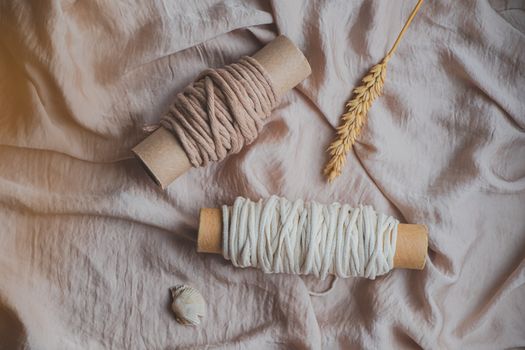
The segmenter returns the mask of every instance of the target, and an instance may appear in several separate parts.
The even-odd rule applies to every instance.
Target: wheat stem
[[[410,15],[395,41],[392,47],[389,51],[386,57],[391,57],[396,50],[401,40],[411,23],[417,13],[423,2],[423,0],[418,0]]]
[[[385,80],[387,64],[390,59],[396,50],[399,43],[422,4],[423,0],[418,1],[391,48],[381,62],[375,65],[362,80],[362,84],[353,90],[353,98],[346,103],[346,110],[341,118],[341,122],[337,129],[336,138],[328,148],[330,159],[324,168],[324,173],[328,180],[331,181],[341,174],[343,168],[346,161],[346,155],[356,140],[367,119],[367,114],[374,100],[381,95]]]

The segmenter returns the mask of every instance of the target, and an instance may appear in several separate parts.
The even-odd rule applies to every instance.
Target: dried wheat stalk
[[[422,4],[423,0],[419,0],[413,10],[391,49],[381,62],[373,67],[367,75],[363,79],[361,85],[353,90],[353,98],[346,105],[346,112],[342,115],[340,125],[337,129],[337,136],[335,140],[328,148],[330,158],[324,170],[325,175],[330,182],[340,175],[346,161],[346,155],[358,137],[367,119],[367,115],[372,103],[377,97],[381,95],[385,80],[386,74],[387,64],[395,51],[402,37]]]

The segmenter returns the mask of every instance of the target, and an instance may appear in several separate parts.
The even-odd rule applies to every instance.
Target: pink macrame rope
[[[174,133],[177,137],[185,151],[192,166],[197,167],[216,161],[224,159],[227,155],[239,152],[243,146],[253,142],[276,103],[277,98],[270,78],[262,66],[254,59],[250,57],[244,57],[238,62],[220,69],[207,69],[190,85],[182,92],[177,95],[176,99],[162,120],[161,125]]]

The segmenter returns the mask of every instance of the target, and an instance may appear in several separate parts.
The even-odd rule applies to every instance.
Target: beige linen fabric
[[[525,64],[523,1],[426,1],[390,64],[384,94],[372,107],[367,125],[340,178],[328,185],[320,175],[337,122],[352,89],[367,71],[384,56],[414,4],[410,1],[114,1],[2,0],[0,10],[0,349],[156,349],[215,348],[230,349],[465,348],[488,349],[525,346]],[[397,270],[374,281],[355,279],[340,281],[328,297],[309,298],[308,289],[323,290],[330,282],[284,275],[266,275],[256,270],[235,268],[220,256],[199,255],[194,250],[199,208],[231,204],[238,194],[255,200],[272,194],[320,201],[370,205],[405,222],[428,224],[430,231],[430,252],[425,271]],[[254,52],[280,33],[288,35],[305,53],[313,68],[312,76],[284,98],[255,143],[220,163],[189,171],[164,192],[154,186],[129,151],[145,135],[141,126],[158,123],[173,97],[205,68],[222,66]],[[208,316],[200,328],[179,326],[169,310],[169,287],[183,282],[199,289],[208,301]]]

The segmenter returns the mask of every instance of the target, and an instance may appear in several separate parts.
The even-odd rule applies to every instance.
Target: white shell
[[[176,316],[178,322],[184,325],[200,325],[200,317],[205,317],[206,305],[205,300],[199,291],[189,286],[183,285],[179,285],[171,288],[171,292],[173,300],[172,305],[172,309]]]

